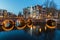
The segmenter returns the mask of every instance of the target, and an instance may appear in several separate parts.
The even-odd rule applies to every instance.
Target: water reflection
[[[44,26],[42,22],[40,26],[36,25],[36,29],[33,29],[31,28],[31,29],[27,29],[27,31],[24,30],[12,30],[12,31],[8,31],[8,32],[0,32],[0,40],[59,40],[60,38],[59,37],[60,37],[60,31],[59,30],[55,30],[55,29],[47,29],[47,30],[44,30],[44,27],[45,25]],[[39,32],[39,28],[42,28],[41,32]],[[44,23],[44,24],[46,24]],[[28,32],[27,32],[28,31]]]
[[[50,33],[50,32],[43,33],[40,35],[39,36],[33,35],[32,36],[28,33],[23,30],[14,30],[12,31],[4,32],[0,32],[0,40],[59,40],[60,38],[59,39],[60,35],[60,31],[59,30],[55,30],[54,33]]]
[[[55,30],[50,30],[48,29],[45,33],[45,40],[53,40],[55,36]]]

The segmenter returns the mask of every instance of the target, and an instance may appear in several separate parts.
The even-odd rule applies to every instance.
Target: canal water
[[[0,32],[0,40],[60,40],[60,30],[55,30],[54,34],[53,34],[54,36],[53,36],[50,34],[50,37],[49,37],[49,35],[47,36],[47,34],[46,33],[42,33],[41,35],[37,36],[36,35],[30,35],[28,32],[25,32],[24,30],[12,30],[12,31],[8,31],[8,32],[2,31],[2,32]],[[52,39],[49,38],[52,37]],[[48,33],[49,34],[49,33]]]

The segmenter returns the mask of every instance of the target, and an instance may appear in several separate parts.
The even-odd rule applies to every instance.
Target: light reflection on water
[[[31,36],[28,32],[26,32],[23,30],[14,30],[6,32],[4,31],[0,32],[0,40],[47,40],[45,38],[48,36],[45,36],[45,33],[40,34],[42,35],[37,36],[32,34]],[[53,39],[55,40],[59,40],[60,38],[60,30],[55,30],[55,34],[54,32],[55,36]],[[39,27],[41,26],[37,26],[37,30]]]
[[[4,32],[0,32],[0,40],[45,40],[44,37],[44,33],[41,34],[43,35],[37,36],[32,36],[23,30],[11,30],[13,31]],[[55,35],[54,40],[59,40],[60,38],[60,30],[56,30],[55,33]]]

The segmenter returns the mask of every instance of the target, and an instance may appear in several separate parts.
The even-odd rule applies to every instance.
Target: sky
[[[0,0],[0,9],[5,9],[9,12],[14,12],[12,13],[18,14],[20,10],[22,12],[24,10],[22,9],[28,7],[33,6],[39,4],[37,5],[41,5],[44,4],[46,0]],[[60,9],[60,0],[54,0],[54,1],[56,4],[58,9]]]

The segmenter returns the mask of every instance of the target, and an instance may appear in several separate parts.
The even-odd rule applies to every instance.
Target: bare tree
[[[20,11],[18,14],[18,17],[22,16],[22,13]]]

